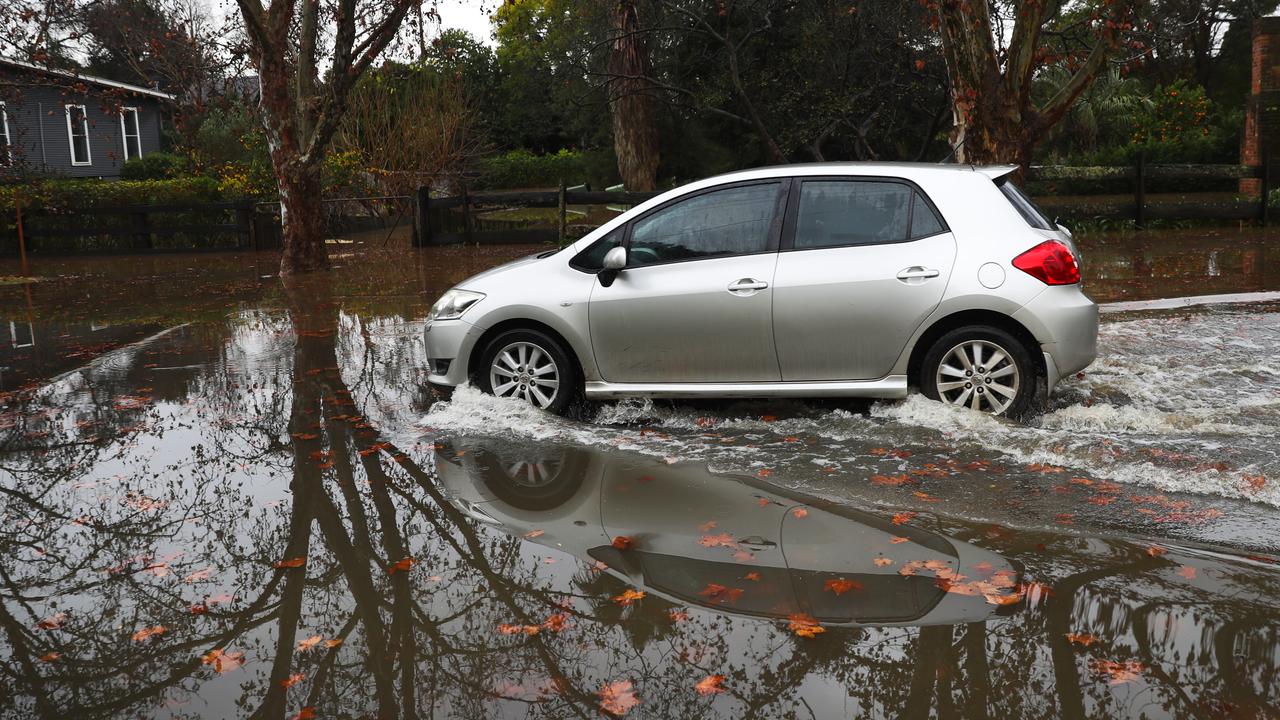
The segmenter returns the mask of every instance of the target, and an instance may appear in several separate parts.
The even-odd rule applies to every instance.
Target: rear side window
[[[944,230],[944,226],[932,208],[912,186],[899,182],[842,180],[827,181],[805,181],[801,188],[794,243],[795,249],[806,249],[901,242],[935,234]]]
[[[1012,183],[1006,176],[997,182],[1000,190],[1026,222],[1034,228],[1046,230],[1055,230],[1054,225],[1026,194]]]
[[[714,257],[758,253],[768,251],[781,199],[780,182],[727,188],[698,195],[663,208],[639,220],[634,225],[628,251],[628,265],[637,266]]]

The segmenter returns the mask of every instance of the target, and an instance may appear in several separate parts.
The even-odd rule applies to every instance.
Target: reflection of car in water
[[[1018,572],[1000,555],[905,523],[899,524],[868,513],[791,492],[749,477],[718,475],[691,464],[672,465],[644,456],[545,443],[523,446],[510,440],[460,441],[439,447],[436,470],[452,503],[467,515],[533,542],[567,551],[588,562],[599,562],[610,573],[639,588],[678,603],[704,606],[738,614],[783,618],[802,613],[832,625],[934,625],[978,621],[1018,601]]]

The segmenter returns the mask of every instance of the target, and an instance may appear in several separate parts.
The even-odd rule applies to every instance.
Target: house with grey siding
[[[124,161],[160,150],[161,114],[174,97],[157,90],[95,77],[44,68],[22,62],[0,58],[0,175],[20,169],[71,177],[118,178]]]

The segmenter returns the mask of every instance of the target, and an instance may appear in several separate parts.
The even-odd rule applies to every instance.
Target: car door
[[[793,181],[789,211],[774,279],[774,333],[783,381],[859,380],[880,378],[887,375],[913,333],[939,303],[946,287],[956,252],[954,237],[922,191],[903,180],[872,178],[810,178]]]
[[[765,489],[750,486],[731,476],[719,476],[689,464],[668,465],[652,461],[627,458],[607,461],[601,487],[601,514],[604,530],[616,547],[623,546],[631,573],[648,588],[686,602],[755,614],[786,616],[797,608],[781,543],[782,514],[794,503]],[[596,553],[591,555],[607,562],[612,553]]]
[[[630,225],[627,243],[628,264],[607,287],[598,280],[590,298],[589,319],[591,341],[602,379],[617,383],[730,382],[777,381],[781,378],[773,340],[772,290],[787,184],[779,179],[714,188],[675,200],[639,218]]]

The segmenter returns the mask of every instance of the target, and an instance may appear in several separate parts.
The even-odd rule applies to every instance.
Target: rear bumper
[[[424,330],[424,338],[430,372],[428,382],[436,386],[453,387],[463,384],[467,380],[469,372],[468,360],[475,343],[482,333],[481,329],[462,320],[448,320],[427,323]]]
[[[1045,356],[1048,385],[1050,392],[1060,379],[1084,369],[1097,358],[1098,306],[1082,293],[1078,285],[1050,287],[1020,309],[1012,316],[1035,334]]]

